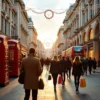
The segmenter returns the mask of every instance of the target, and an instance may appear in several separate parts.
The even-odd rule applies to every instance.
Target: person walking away
[[[88,58],[86,58],[84,59],[82,65],[83,63],[83,69],[85,74],[87,75],[88,62]]]
[[[95,57],[93,60],[93,72],[94,74],[96,69],[97,63]]]
[[[76,89],[76,92],[80,91],[79,90],[79,88],[80,76],[83,75],[82,63],[81,62],[79,58],[80,57],[75,57],[73,64],[72,75],[74,75],[74,81]]]
[[[47,59],[45,60],[45,64],[47,68],[47,71],[49,71],[50,60],[47,56]]]
[[[98,67],[100,67],[100,58],[98,61]]]
[[[93,65],[93,59],[92,61],[91,57],[89,57],[88,61],[89,73],[90,74],[91,74]]]
[[[25,72],[24,83],[25,95],[24,100],[29,100],[30,94],[31,89],[32,91],[32,100],[37,100],[38,88],[38,79],[42,72],[42,69],[41,64],[39,59],[35,57],[35,49],[34,48],[30,48],[29,50],[29,54],[28,57],[27,57],[22,60],[21,69],[23,69]]]
[[[53,79],[54,91],[56,94],[56,89],[57,79],[59,71],[59,64],[60,66],[57,56],[54,56],[53,60],[51,60],[50,68],[50,72],[52,75]]]
[[[42,57],[40,60],[42,68],[43,68],[44,64],[44,59]]]
[[[65,57],[61,57],[63,58],[60,60],[60,67],[62,79],[62,84],[64,87],[65,83],[65,78],[66,68],[66,64]]]
[[[67,78],[69,78],[70,80],[71,74],[71,70],[72,64],[70,59],[69,58],[68,56],[66,60],[66,65],[67,69],[66,70],[67,74]]]

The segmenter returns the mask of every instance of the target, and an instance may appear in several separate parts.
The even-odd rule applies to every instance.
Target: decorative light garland
[[[62,14],[66,12],[66,14],[70,12],[70,13],[73,12],[77,13],[79,11],[87,10],[88,8],[87,7],[83,9],[78,9],[72,10],[74,9],[69,10],[67,9],[59,12],[51,10],[52,9],[47,9],[43,11],[36,11],[36,9],[32,8],[23,9],[19,6],[15,6],[6,4],[7,9],[9,7],[11,9],[17,10],[18,9],[21,11],[26,12],[27,11],[31,11],[37,14],[43,14],[43,12],[46,19],[50,19],[54,17],[54,14]],[[95,7],[93,4],[92,8],[89,9],[100,8],[100,4],[96,4]],[[51,16],[49,18],[47,15],[48,12],[52,13],[51,14]],[[63,10],[61,9],[56,9],[59,10]],[[5,4],[4,2],[3,4]]]

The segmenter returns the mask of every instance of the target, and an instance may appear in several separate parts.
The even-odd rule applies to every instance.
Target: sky
[[[26,8],[26,9],[30,8],[37,12],[43,12],[49,9],[56,12],[60,13],[61,12],[65,12],[61,14],[58,14],[54,13],[53,17],[51,19],[47,19],[44,15],[44,13],[38,14],[31,11],[33,10],[31,10],[26,11],[28,12],[28,16],[32,18],[34,24],[34,28],[35,27],[38,34],[38,39],[43,43],[45,48],[51,48],[57,37],[57,33],[59,29],[63,24],[63,21],[65,17],[67,9],[70,8],[68,7],[76,1],[74,0],[23,0],[25,4]],[[51,12],[47,12],[46,14],[48,18],[49,17],[52,15]],[[49,44],[49,45],[46,44],[50,43]]]

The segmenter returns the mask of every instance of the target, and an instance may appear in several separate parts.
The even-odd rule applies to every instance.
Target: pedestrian
[[[88,61],[89,73],[90,74],[92,74],[91,71],[92,73],[93,61],[91,58],[91,57],[89,57]]]
[[[80,76],[83,75],[82,63],[81,62],[79,58],[80,57],[75,57],[73,64],[72,76],[73,74],[74,76],[74,81],[76,89],[76,92],[80,91],[79,90],[79,88]]]
[[[66,68],[66,64],[65,57],[61,57],[63,58],[60,60],[60,67],[62,79],[62,84],[64,87],[65,83],[65,78]]]
[[[88,62],[88,58],[84,58],[82,65],[83,65],[83,70],[86,75],[87,75]]]
[[[59,71],[60,66],[57,56],[53,56],[55,57],[51,60],[50,68],[50,72],[52,75],[53,79],[54,91],[56,94],[56,89],[57,79]]]
[[[45,64],[47,68],[47,71],[49,71],[50,60],[47,56],[47,59],[45,60]]]
[[[94,57],[93,62],[93,72],[94,74],[97,66],[97,64],[96,59]]]
[[[100,67],[100,58],[98,61],[98,67]]]
[[[70,57],[67,57],[66,62],[66,66],[67,78],[69,78],[70,80],[71,74],[71,70],[72,64],[70,59],[68,58]]]
[[[28,57],[27,57],[22,60],[21,69],[23,69],[25,72],[24,83],[25,95],[24,100],[29,100],[30,94],[31,89],[32,91],[32,100],[37,100],[38,88],[38,79],[42,72],[42,69],[40,61],[36,56],[35,58],[35,49],[34,48],[30,48],[29,50],[29,54]]]
[[[42,57],[40,60],[42,68],[43,68],[44,64],[44,59]]]

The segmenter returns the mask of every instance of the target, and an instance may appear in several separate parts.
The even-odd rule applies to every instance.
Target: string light
[[[60,9],[56,9],[56,11],[49,9],[47,9],[43,11],[36,11],[36,9],[34,8],[28,8],[24,9],[19,6],[17,6],[9,5],[4,3],[2,4],[6,6],[5,7],[9,8],[8,7],[11,9],[18,10],[19,9],[21,11],[25,12],[32,11],[33,13],[40,14],[44,14],[45,18],[50,19],[55,15],[53,14],[62,14],[66,12],[66,14],[73,13],[71,12],[76,13],[78,13],[78,11],[84,11],[88,9],[89,8],[87,7],[86,7],[83,9],[84,8],[80,9],[74,9],[76,10],[73,9],[74,7],[70,10],[71,9],[65,9],[67,10],[63,9],[65,10]],[[93,11],[95,7],[96,9],[100,8],[100,4],[95,4],[97,5],[94,5],[90,8],[89,9],[93,9]],[[52,13],[51,14],[51,15],[49,18],[47,15],[48,12]],[[38,10],[40,10],[39,8]]]

